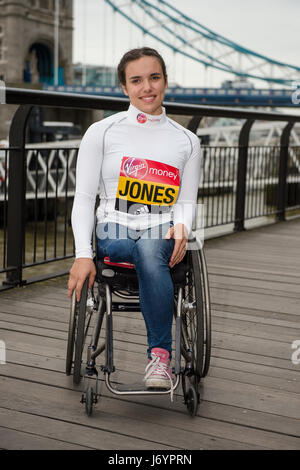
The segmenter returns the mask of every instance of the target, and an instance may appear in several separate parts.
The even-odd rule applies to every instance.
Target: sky
[[[183,0],[168,0],[173,6],[212,30],[234,41],[243,46],[274,59],[295,65],[300,66],[300,37],[299,32],[300,0]],[[74,24],[73,61],[99,65],[104,65],[116,67],[122,55],[131,48],[146,45],[157,48],[164,58],[167,66],[170,81],[183,86],[219,86],[224,79],[232,79],[230,75],[210,69],[206,72],[202,65],[173,54],[171,50],[148,37],[144,37],[137,29],[117,14],[113,14],[111,7],[102,0],[74,0]],[[252,83],[261,88],[266,86],[261,81]],[[114,0],[118,4],[127,4],[129,0]]]

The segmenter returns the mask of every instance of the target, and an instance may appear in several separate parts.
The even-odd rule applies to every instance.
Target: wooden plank
[[[289,298],[289,295],[300,296],[299,291],[299,282],[297,283],[283,282],[285,281],[279,279],[275,281],[271,279],[271,280],[265,278],[263,279],[257,276],[251,277],[250,273],[243,271],[237,275],[231,274],[227,272],[229,271],[224,269],[222,270],[220,269],[221,272],[214,272],[210,271],[209,276],[210,286],[219,287],[230,287],[234,286],[243,287],[251,287],[255,288],[259,290],[263,289],[267,289],[271,291],[276,292],[280,295],[284,296]]]
[[[274,340],[289,344],[297,337],[297,331],[294,323],[288,333],[282,332],[282,322],[278,320],[280,326],[266,325],[262,325],[262,320],[256,317],[252,318],[252,322],[237,321],[235,316],[233,316],[234,320],[232,322],[225,311],[220,315],[221,319],[216,316],[214,311],[213,322],[213,340],[217,334],[235,333],[242,336],[256,337],[262,339]],[[47,337],[66,339],[68,324],[66,319],[62,322],[54,322],[47,320],[40,320],[36,323],[36,317],[28,318],[25,316],[19,316],[15,314],[0,314],[1,325],[4,329],[31,333],[43,335]],[[135,317],[130,321],[122,315],[116,316],[115,327],[115,333],[122,332],[127,334],[130,341],[130,335],[144,336],[145,332],[144,319]],[[138,338],[131,337],[133,341],[138,341]],[[253,324],[258,319],[259,325]],[[225,315],[226,321],[222,322]],[[240,314],[239,318],[244,318]],[[37,323],[38,327],[33,326]]]
[[[237,291],[251,293],[257,293],[268,296],[272,295],[272,296],[285,299],[285,301],[289,301],[289,299],[300,299],[300,293],[296,291],[295,286],[293,286],[295,291],[287,291],[284,285],[284,290],[280,290],[278,284],[276,290],[273,286],[266,288],[266,281],[260,281],[259,286],[255,285],[251,285],[245,281],[245,283],[222,282],[223,281],[229,281],[225,275],[221,282],[220,281],[210,282],[210,289],[226,289],[230,291]]]
[[[113,413],[104,403],[104,398],[97,407],[100,412],[100,419],[88,419],[79,403],[79,393],[68,390],[62,391],[53,387],[39,384],[26,383],[26,387],[21,390],[16,387],[18,381],[7,378],[2,386],[5,392],[11,389],[11,393],[6,393],[3,403],[3,407],[54,419],[60,421],[81,424],[85,426],[84,433],[87,425],[91,427],[93,433],[95,428],[111,433],[111,443],[114,448],[122,448],[121,442],[125,443],[125,449],[132,448],[129,443],[134,441],[135,448],[142,449],[168,449],[172,448],[183,449],[197,449],[202,446],[207,449],[212,448],[228,449],[233,448],[242,449],[265,448],[259,444],[251,445],[216,436],[211,437],[199,427],[198,431],[181,429],[180,433],[171,431],[172,427],[167,427],[161,419],[160,410],[156,411],[156,422],[141,426],[143,419],[139,404],[131,401],[131,415],[124,417],[122,415]],[[176,419],[178,413],[167,410],[167,413],[172,413]],[[78,436],[84,431],[78,428]],[[186,420],[191,421],[187,414]]]
[[[291,371],[279,371],[276,377],[274,369],[268,367],[249,364],[241,362],[212,358],[209,374],[210,377],[217,377],[239,382],[265,386],[271,389],[284,390],[299,393],[300,387],[299,382],[300,380],[299,375]],[[15,351],[9,351],[7,363],[22,366],[28,366],[60,372],[65,372],[65,360],[61,359],[38,356],[34,354]],[[140,365],[135,367],[134,372],[138,372],[140,375],[139,379],[141,380],[145,365],[143,357],[136,359],[130,354],[126,361],[123,352],[115,350],[115,363],[118,371],[132,371],[132,364],[134,360]],[[103,360],[101,356],[97,362],[98,366],[102,364]],[[284,376],[284,372],[290,372],[289,375]]]
[[[256,319],[256,317],[265,319],[269,320],[280,321],[286,321],[292,327],[298,328],[299,323],[298,318],[292,315],[285,313],[279,313],[272,310],[257,309],[250,307],[246,305],[242,306],[228,305],[220,304],[212,302],[211,307],[213,312],[215,311],[228,312],[240,314],[244,315],[245,314],[249,315]]]
[[[211,367],[208,376],[201,383],[201,405],[196,419],[191,422],[182,403],[182,391],[177,389],[173,405],[166,396],[160,399],[149,397],[116,397],[105,389],[101,375],[103,398],[98,408],[100,419],[93,431],[116,434],[112,439],[119,444],[122,439],[137,439],[136,430],[142,428],[141,443],[151,446],[155,432],[178,435],[183,431],[183,441],[179,442],[173,437],[162,445],[173,448],[185,444],[199,448],[258,448],[262,445],[267,448],[299,449],[299,371],[291,361],[291,342],[299,337],[299,287],[300,283],[299,252],[300,220],[242,233],[207,242],[205,247],[211,286],[213,339]],[[65,356],[70,301],[66,295],[67,276],[3,293],[0,304],[1,338],[6,341],[8,362],[0,368],[1,379],[4,383],[11,415],[11,431],[20,433],[20,442],[26,442],[28,432],[51,441],[50,429],[57,421],[62,437],[65,429],[70,429],[71,445],[86,445],[79,439],[86,427],[77,410],[81,387],[74,388],[70,377],[64,376]],[[134,313],[114,314],[115,356],[118,371],[112,376],[115,381],[126,382],[142,380],[146,358],[145,352],[146,346],[145,326],[141,314]],[[62,394],[57,410],[53,397]],[[104,428],[98,428],[104,414]],[[9,427],[9,418],[3,426]],[[122,432],[116,426],[121,422]],[[10,387],[15,395],[9,396]],[[16,400],[16,410],[11,404]],[[65,403],[67,396],[72,403]],[[22,414],[26,418],[22,426]]]
[[[122,450],[127,450],[140,448],[144,450],[152,449],[154,445],[159,449],[172,449],[172,447],[146,442],[140,442],[140,439],[135,439],[128,436],[117,435],[112,432],[102,430],[99,422],[98,427],[94,426],[90,430],[90,419],[83,415],[81,423],[69,422],[65,420],[49,418],[35,413],[33,404],[32,411],[26,412],[9,409],[0,408],[0,419],[1,425],[7,430],[13,430],[17,432],[12,449],[19,449],[22,444],[22,440],[20,440],[20,434],[25,434],[28,436],[29,446],[35,443],[35,437],[41,436],[43,443],[49,441],[52,449],[75,449],[90,450],[88,449],[107,450],[115,449]],[[11,440],[11,436],[9,436],[9,444]],[[30,438],[32,436],[32,443]]]
[[[209,372],[209,376],[215,376],[220,371],[228,372],[233,371],[233,373],[241,372],[246,374],[240,374],[237,379],[245,383],[260,384],[256,382],[256,377],[258,376],[257,380],[265,380],[267,384],[270,377],[272,387],[296,392],[299,391],[299,373],[295,370],[290,370],[262,365],[249,362],[235,360],[222,357],[221,358],[213,356],[211,360],[211,366]],[[65,373],[65,357],[53,358],[29,352],[21,352],[8,349],[8,363],[41,368]],[[115,350],[115,359],[117,368],[123,371],[132,370],[132,364],[124,359],[123,351]],[[141,367],[139,369],[142,374],[144,365],[142,359],[136,355],[131,358],[136,362],[141,363]],[[103,361],[101,355],[97,361],[98,368]],[[252,374],[251,379],[248,374]]]
[[[178,416],[178,410],[183,411],[182,406],[177,401],[171,405],[169,400],[165,398],[157,400],[151,398],[152,406],[149,411],[149,397],[142,399],[137,397],[125,400],[131,403],[125,407],[128,412],[125,414],[126,418],[132,420],[132,416],[139,416],[139,422],[146,420],[152,422],[157,426],[156,433],[159,433],[159,427],[168,425],[170,434],[177,434],[171,432],[173,426],[177,426],[181,422],[181,429],[191,432],[196,443],[203,443],[203,438],[202,433],[205,429],[205,436],[211,436],[223,438],[225,435],[227,440],[238,441],[231,444],[231,448],[240,448],[237,442],[244,442],[248,444],[247,448],[255,446],[260,446],[263,441],[265,448],[278,448],[280,442],[282,448],[297,448],[300,442],[299,439],[289,436],[278,435],[278,433],[266,432],[255,429],[242,429],[235,424],[233,424],[204,419],[198,422],[193,420],[182,420],[182,417]],[[99,412],[100,423],[92,422],[98,426],[101,422],[101,428],[105,427],[107,415],[115,415],[118,422],[123,425],[120,427],[124,432],[127,422],[122,423],[120,416],[124,416],[124,403],[124,399],[106,399],[107,393],[104,389],[104,395],[102,402],[102,406],[97,407],[97,416]],[[64,407],[66,410],[62,412],[60,403],[56,404],[60,411],[59,419],[68,420],[73,419],[75,413],[76,422],[80,424],[86,417],[78,415],[78,410],[74,410],[75,402],[71,403],[71,399],[69,393],[65,391],[64,394],[65,399],[68,398],[68,402]],[[52,398],[55,406],[56,393],[54,390],[50,405],[47,397],[47,403],[43,408],[43,417],[45,414],[52,416]],[[32,389],[31,384],[26,385],[25,397],[23,399],[26,405],[27,388],[29,387],[34,396],[39,390],[39,402],[43,396],[43,390],[38,383],[36,389]],[[42,405],[35,404],[34,412],[40,414]],[[179,436],[180,442],[186,446],[181,432]],[[172,417],[172,410],[174,406],[177,412]],[[18,407],[19,405],[19,400],[15,400]],[[69,411],[72,407],[72,418]],[[63,396],[59,401],[64,402]],[[111,425],[110,420],[107,425]],[[9,407],[12,407],[9,401]],[[195,448],[195,444],[191,448]],[[215,448],[218,448],[219,443]],[[149,431],[149,425],[147,427]]]
[[[31,353],[51,358],[58,358],[65,359],[66,349],[66,342],[63,340],[57,340],[49,337],[47,341],[41,336],[30,335],[17,332],[2,330],[1,337],[6,343],[7,351],[14,350]],[[212,347],[212,357],[244,362],[256,365],[268,366],[272,368],[275,374],[281,374],[282,369],[295,372],[295,367],[290,360],[283,360],[269,356],[265,356],[239,351],[238,352],[231,349],[218,348]],[[145,345],[140,347],[136,342],[128,344],[128,342],[114,340],[114,347],[115,351],[120,351],[123,355],[126,354],[134,357],[134,354],[143,354],[145,357]]]
[[[255,279],[277,283],[283,286],[290,285],[299,286],[299,278],[300,276],[296,277],[290,273],[284,276],[284,277],[275,270],[270,271],[259,267],[253,268],[248,267],[246,264],[242,267],[235,266],[231,264],[217,263],[217,261],[213,256],[208,262],[208,274],[209,278],[214,275],[221,276],[226,276],[230,279],[235,277],[239,279],[245,278],[250,280]]]
[[[264,386],[232,380],[232,378],[226,379],[208,375],[204,380],[202,386],[202,396],[204,400],[238,406],[248,409],[273,413],[288,417],[297,418],[300,414],[299,404],[300,400],[299,393],[288,392],[284,390],[276,389],[270,387],[265,384]],[[125,383],[135,382],[137,379],[141,382],[143,375],[144,363],[140,362],[136,369],[126,368],[127,374],[120,371],[112,376],[120,380],[125,380]],[[0,374],[15,377],[27,378],[28,368],[24,370],[23,366],[7,364],[1,367]],[[31,372],[31,381],[35,376],[37,381],[40,381],[40,374],[46,374],[46,371],[33,369]]]
[[[237,307],[242,307],[246,305],[250,306],[254,310],[263,310],[292,315],[296,317],[300,315],[298,299],[289,298],[288,302],[286,298],[276,297],[270,295],[268,296],[258,293],[252,293],[244,292],[239,290],[217,289],[211,288],[211,298],[214,304],[229,305],[233,305]]]
[[[230,421],[230,417],[232,414],[232,422],[238,422],[242,419],[246,424],[248,423],[247,419],[248,415],[252,417],[252,425],[262,428],[267,428],[269,422],[270,424],[269,429],[279,432],[279,431],[289,433],[289,434],[299,432],[299,421],[292,419],[291,421],[287,418],[279,416],[262,413],[263,412],[256,413],[248,409],[239,408],[233,405],[234,406],[223,405],[215,403],[211,403],[203,400],[200,409],[200,414],[204,413],[206,416],[207,410],[211,410],[211,415],[207,415],[212,419],[218,419],[218,413],[221,412],[220,419],[223,420]],[[43,374],[39,374],[38,371],[34,371],[38,380],[40,381],[45,380],[47,384],[50,380],[53,386],[66,387],[72,387],[71,378],[66,377],[62,374],[57,375],[51,372],[56,369],[51,362],[49,366],[52,371],[47,371]],[[26,356],[24,360],[29,362]],[[203,382],[205,387],[206,378]],[[226,412],[227,408],[229,408],[228,414]],[[36,378],[31,374],[32,379]],[[102,389],[105,394],[105,387],[104,390]],[[128,382],[128,376],[127,378],[127,384]],[[148,401],[148,396],[146,402]],[[217,413],[215,410],[216,407]]]
[[[300,326],[299,322],[295,322],[283,320],[272,317],[270,318],[265,316],[265,312],[253,312],[252,310],[243,308],[243,309],[228,308],[226,309],[219,306],[215,306],[212,310],[212,316],[214,324],[219,318],[224,320],[224,325],[226,325],[228,320],[243,321],[251,323],[255,323],[257,326],[257,332],[259,332],[261,325],[265,325],[271,328],[274,327],[279,327],[283,335],[288,335],[289,337],[291,331],[296,333]]]
[[[279,341],[268,341],[263,338],[257,338],[229,332],[222,332],[214,331],[213,335],[214,347],[217,348],[227,349],[259,355],[275,357],[283,360],[291,361],[291,343]],[[0,321],[0,329],[9,331],[20,332],[30,335],[35,335],[42,336],[46,338],[65,340],[67,339],[67,333],[55,330],[51,330],[38,327],[17,324],[12,322],[10,323]],[[123,330],[115,334],[116,339],[123,339],[125,342],[130,340],[128,333]],[[139,339],[134,336],[133,339],[133,343],[129,343],[137,350],[140,351],[140,344],[132,344]],[[141,337],[140,332],[136,328],[136,336]]]
[[[286,331],[282,331],[282,326],[269,324],[265,325],[259,322],[259,329],[256,322],[252,318],[252,321],[246,321],[235,318],[233,320],[224,314],[217,316],[214,312],[213,319],[213,328],[214,332],[223,333],[233,333],[239,335],[283,342],[291,345],[297,335],[295,328],[291,328]],[[31,331],[30,327],[33,327],[32,332],[36,331],[41,333],[42,328],[46,336],[50,335],[46,332],[51,329],[51,336],[55,337],[66,337],[66,333],[68,326],[67,322],[59,322],[51,320],[45,320],[42,318],[22,316],[13,313],[10,314],[0,313],[0,324],[6,329],[10,327],[15,331]],[[140,318],[131,319],[123,316],[117,319],[114,330],[118,337],[118,332],[127,332],[129,341],[131,335],[138,335],[145,336],[145,331],[144,320]],[[54,332],[58,332],[57,336]],[[38,329],[35,325],[38,324]],[[298,328],[299,332],[300,335],[300,328]],[[59,333],[64,333],[63,336]]]
[[[213,311],[213,328],[214,332],[223,333],[234,333],[239,335],[279,341],[291,344],[297,335],[297,325],[300,334],[300,324],[295,323],[289,328],[282,329],[283,321],[277,320],[278,325],[273,325],[271,320],[264,324],[264,320],[258,317],[253,318],[249,316],[229,314],[226,311],[221,314],[217,311]],[[29,327],[33,327],[32,332],[38,334],[43,329],[45,336],[49,336],[61,338],[67,336],[60,334],[68,331],[68,322],[65,315],[60,321],[49,319],[44,320],[45,316],[40,315],[36,316],[19,315],[16,313],[0,313],[0,321],[3,329],[12,329],[15,331],[32,331]],[[114,316],[114,329],[116,333],[123,332],[132,335],[145,335],[145,328],[144,321],[141,314],[132,316],[123,314]],[[288,322],[284,322],[284,326],[290,325]],[[58,332],[56,336],[55,332]]]
[[[71,444],[64,442],[51,438],[52,439],[47,438],[27,432],[23,432],[13,429],[9,429],[5,427],[0,427],[0,437],[1,447],[7,450],[88,450],[88,448],[84,446]]]
[[[257,340],[253,346],[251,338],[243,338],[237,342],[236,335],[227,335],[222,333],[219,338],[216,338],[217,332],[214,335],[215,340],[212,350],[212,356],[231,359],[242,360],[259,364],[273,366],[275,370],[283,368],[295,371],[295,367],[291,361],[291,345],[280,345],[275,342],[273,348],[268,344],[265,344],[262,339],[261,345]],[[21,337],[18,331],[10,332],[2,330],[1,334],[1,338],[6,342],[7,354],[11,349],[39,354],[50,357],[60,357],[64,358],[66,353],[66,343],[64,339],[59,339],[48,336],[25,334],[21,333]],[[133,359],[136,354],[146,360],[146,351],[147,347],[145,335],[143,338],[138,335],[136,341],[129,342],[127,334],[119,333],[117,338],[115,334],[114,346],[115,352],[119,351],[127,360]],[[19,339],[18,346],[13,345],[16,343],[12,340],[11,334]],[[123,340],[118,339],[123,336]]]

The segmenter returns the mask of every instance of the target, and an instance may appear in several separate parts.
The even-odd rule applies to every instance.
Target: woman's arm
[[[76,188],[71,219],[75,243],[75,261],[70,271],[70,275],[68,285],[68,296],[71,297],[74,289],[76,289],[76,297],[79,302],[83,284],[86,278],[89,277],[89,288],[91,288],[95,278],[96,272],[93,260],[92,245],[92,235],[94,226],[95,214],[95,201],[99,183],[103,154],[103,135],[101,123],[97,122],[88,128],[81,142],[78,154],[76,170]]]
[[[192,147],[190,156],[185,164],[182,175],[179,194],[176,202],[174,206],[174,226],[179,223],[184,224],[186,228],[186,235],[188,236],[192,229],[192,225],[196,210],[198,190],[200,177],[201,153],[199,138],[194,134],[190,133]]]
[[[192,147],[190,156],[185,165],[182,176],[178,198],[174,207],[174,227],[171,227],[166,235],[166,238],[174,238],[175,242],[174,249],[169,263],[170,269],[184,258],[189,234],[191,230],[194,217],[195,216],[200,175],[201,155],[200,143],[198,137],[192,133],[191,138]]]

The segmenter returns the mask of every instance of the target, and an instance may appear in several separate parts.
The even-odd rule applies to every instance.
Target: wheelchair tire
[[[186,398],[186,402],[187,408],[189,413],[192,417],[196,415],[198,407],[198,394],[196,390],[193,386],[190,386],[188,390]]]
[[[68,340],[67,344],[66,365],[66,374],[68,377],[71,373],[73,363],[74,345],[75,339],[76,317],[76,294],[74,290],[71,301],[70,315],[69,322]]]
[[[202,377],[206,376],[208,372],[210,364],[211,350],[211,309],[210,302],[209,285],[207,269],[204,251],[200,249],[199,254],[199,259],[201,267],[201,271],[202,275],[201,277],[202,285],[201,284],[202,292],[203,303],[204,315],[204,335],[205,333],[204,342],[204,359],[203,364]]]
[[[87,416],[91,416],[93,409],[94,399],[94,395],[93,388],[90,386],[88,386],[86,393],[85,404],[85,408]]]
[[[194,384],[197,389],[202,376],[204,360],[204,327],[205,323],[204,318],[203,297],[202,286],[200,260],[199,262],[199,254],[197,250],[192,250],[188,252],[188,261],[189,269],[187,275],[187,283],[185,287],[184,298],[184,306],[182,310],[182,344],[186,346],[192,357],[192,365],[190,375],[194,375]]]
[[[82,356],[84,344],[86,333],[86,322],[88,285],[88,279],[86,279],[81,292],[81,297],[79,302],[76,301],[76,307],[75,305],[76,315],[75,338],[74,337],[75,348],[74,363],[73,380],[74,384],[79,384],[81,377],[81,372]]]

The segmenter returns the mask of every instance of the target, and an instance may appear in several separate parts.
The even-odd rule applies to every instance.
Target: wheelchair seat
[[[127,262],[112,262],[109,257],[106,257],[95,260],[97,275],[96,277],[98,282],[102,283],[107,282],[113,289],[119,289],[138,290],[138,279],[134,264]],[[186,274],[188,270],[187,255],[185,255],[184,259],[173,267],[170,271],[173,283],[176,286],[185,285],[186,281]]]

